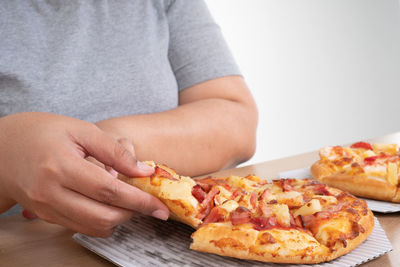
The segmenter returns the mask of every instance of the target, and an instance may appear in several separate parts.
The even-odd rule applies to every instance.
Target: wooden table
[[[71,240],[73,232],[57,225],[49,224],[40,220],[27,221],[21,215],[16,215],[0,219],[0,266],[83,266],[87,267],[92,266],[115,266]],[[254,174],[263,177],[277,178],[279,172],[293,169],[302,168],[311,165],[318,157],[317,151],[303,154],[235,169],[226,170],[216,173],[218,175],[227,175],[232,174],[241,175]],[[400,266],[400,213],[392,214],[375,214],[379,220],[393,246],[393,251],[379,258],[365,264],[362,266],[377,266],[381,267],[392,266]],[[369,140],[373,142],[396,143],[400,144],[400,133],[397,133]]]

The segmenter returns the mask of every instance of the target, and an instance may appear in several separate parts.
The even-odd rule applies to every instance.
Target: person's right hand
[[[127,176],[147,176],[153,173],[154,169],[136,160],[135,155],[118,142],[107,135],[93,124],[68,117],[46,113],[31,112],[11,115],[0,118],[0,213],[8,209],[17,202],[42,219],[52,223],[56,223],[87,235],[105,237],[111,234],[114,227],[130,218],[135,211],[150,215],[164,220],[168,218],[169,212],[166,206],[158,199],[144,192],[117,179],[106,170],[84,159],[89,156]]]

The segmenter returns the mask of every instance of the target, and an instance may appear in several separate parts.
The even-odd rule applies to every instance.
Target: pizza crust
[[[217,254],[223,256],[228,256],[243,259],[277,263],[294,263],[311,264],[329,261],[348,253],[365,241],[372,231],[374,226],[373,213],[369,210],[367,216],[363,216],[358,223],[362,226],[365,231],[352,240],[346,240],[346,246],[341,241],[337,241],[333,252],[326,246],[317,241],[314,237],[307,233],[296,229],[282,229],[276,228],[268,230],[258,231],[253,229],[249,226],[243,225],[234,227],[230,222],[222,223],[211,223],[202,227],[192,234],[193,241],[190,248],[197,251]],[[262,235],[272,236],[272,242],[264,241]]]
[[[313,178],[318,180],[330,186],[338,188],[342,190],[347,191],[357,196],[374,199],[393,202],[400,202],[400,193],[397,186],[390,184],[381,178],[363,175],[335,174],[330,167],[320,161],[318,161],[312,165],[310,169]]]
[[[286,263],[316,263],[326,261],[329,254],[329,250],[326,246],[320,245],[318,241],[310,235],[295,229],[286,230],[282,229],[274,229],[259,231],[249,228],[247,229],[243,227],[237,228],[233,227],[230,223],[211,223],[201,228],[192,235],[193,242],[190,247],[191,249],[204,252],[212,253],[224,256],[229,256],[242,259],[263,261],[263,262]],[[274,242],[262,242],[262,235],[269,235],[273,237]]]
[[[335,247],[337,250],[330,254],[328,258],[325,260],[329,261],[334,259],[340,256],[344,255],[348,253],[357,247],[367,239],[367,238],[371,233],[374,227],[374,218],[373,214],[370,209],[368,212],[367,216],[363,216],[358,223],[358,224],[362,226],[365,231],[363,232],[365,233],[359,233],[359,235],[355,238],[351,240],[347,240],[346,248],[342,243],[338,242],[336,247]]]

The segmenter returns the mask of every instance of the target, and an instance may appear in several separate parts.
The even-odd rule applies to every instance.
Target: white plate
[[[369,199],[362,198],[360,198],[365,200],[372,211],[384,213],[390,213],[399,212],[400,210],[400,204],[388,202]],[[279,176],[281,178],[296,178],[298,179],[311,178],[311,175],[309,167],[305,168],[304,168],[292,170],[280,173]]]

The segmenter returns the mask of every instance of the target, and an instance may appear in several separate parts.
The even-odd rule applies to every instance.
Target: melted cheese
[[[363,168],[366,174],[368,175],[375,176],[379,176],[386,177],[386,174],[387,170],[385,165],[381,164],[374,164],[370,165],[365,165]]]
[[[228,182],[229,184],[234,186],[239,187],[247,191],[250,191],[255,190],[256,186],[257,188],[257,183],[248,179],[241,177],[232,175],[228,178]]]
[[[197,199],[193,197],[192,192],[193,187],[196,183],[191,178],[182,176],[181,180],[177,181],[168,179],[162,179],[160,187],[160,197],[171,200],[180,200],[184,202],[189,202],[193,207],[197,207],[198,203]]]
[[[277,202],[281,204],[285,204],[291,207],[295,207],[302,206],[304,203],[303,197],[301,193],[296,191],[291,191],[287,192],[284,192],[276,194],[276,198]]]
[[[229,200],[227,201],[219,207],[225,209],[228,213],[232,212],[234,210],[239,207],[239,205],[236,201],[232,200]]]

